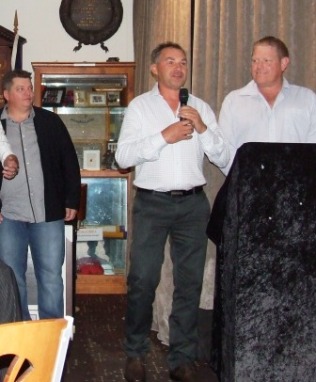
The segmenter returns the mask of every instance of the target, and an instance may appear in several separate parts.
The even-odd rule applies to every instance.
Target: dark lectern
[[[213,361],[222,382],[316,382],[316,144],[247,143],[238,150],[230,172],[215,204],[208,231],[210,237],[218,224],[222,224],[221,234],[218,238],[217,284],[215,300],[215,316]]]

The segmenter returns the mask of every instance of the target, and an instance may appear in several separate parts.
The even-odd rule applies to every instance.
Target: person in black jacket
[[[31,79],[31,73],[23,70],[14,70],[4,75],[3,80],[4,97],[6,101],[5,107],[0,110],[0,118],[13,152],[17,155],[19,162],[19,171],[13,180],[8,181],[3,178],[0,194],[2,205],[0,220],[0,258],[13,269],[17,281],[21,299],[22,315],[24,320],[30,319],[28,308],[27,294],[25,277],[27,266],[28,245],[31,251],[37,283],[39,318],[45,318],[64,317],[62,268],[65,250],[64,235],[64,221],[73,221],[79,208],[80,196],[80,170],[74,146],[66,127],[58,115],[47,110],[33,106],[33,99],[34,95]]]
[[[14,273],[11,268],[4,263],[0,259],[0,324],[9,323],[11,322],[20,321],[22,318],[20,303],[19,293]],[[9,366],[11,362],[13,355],[6,355],[0,357],[0,382],[4,381],[4,377]]]
[[[22,318],[19,293],[14,273],[11,268],[4,263],[0,259],[0,324],[18,321],[20,321]]]

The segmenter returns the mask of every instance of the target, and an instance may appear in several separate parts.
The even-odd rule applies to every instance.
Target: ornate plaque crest
[[[75,52],[82,48],[82,44],[89,45],[95,45],[100,43],[102,49],[108,52],[108,48],[104,45],[104,41],[113,36],[118,29],[121,23],[123,15],[123,8],[120,0],[62,0],[59,11],[61,23],[68,34],[76,40],[78,40],[78,44],[74,49]]]

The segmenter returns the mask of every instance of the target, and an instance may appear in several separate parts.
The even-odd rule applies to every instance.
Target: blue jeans
[[[13,269],[18,285],[21,301],[23,320],[30,320],[30,315],[28,309],[26,278],[28,246],[29,244],[31,252],[37,284],[38,305],[39,315],[40,319],[47,318],[64,317],[63,285],[62,274],[62,267],[64,260],[65,247],[64,230],[64,220],[60,220],[51,222],[33,223],[27,223],[5,218],[0,225],[0,258]]]
[[[169,234],[170,242],[170,253],[173,264],[173,274],[174,288],[172,309],[169,321],[169,346],[168,363],[171,370],[178,366],[196,360],[198,355],[198,334],[197,330],[198,312],[205,262],[207,243],[206,228],[211,208],[204,192],[187,196],[174,197],[163,194],[153,194],[137,192],[133,208],[133,239],[131,248],[130,269],[128,277],[126,324],[125,353],[130,357],[142,356],[149,351],[149,342],[148,337],[151,329],[152,319],[152,306],[155,296],[155,291],[159,283],[161,269],[164,258],[164,247]]]

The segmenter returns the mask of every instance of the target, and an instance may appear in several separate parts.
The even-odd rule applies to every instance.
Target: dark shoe
[[[197,369],[195,363],[191,363],[183,365],[182,365],[172,370],[171,369],[169,374],[171,379],[176,381],[191,382],[196,382],[197,380]]]
[[[197,370],[197,381],[202,382],[219,382],[219,380],[216,375],[216,374],[209,363],[207,362],[198,361],[196,362]]]
[[[144,358],[142,357],[128,357],[126,361],[124,376],[127,381],[130,382],[144,382],[146,381],[145,368]]]

